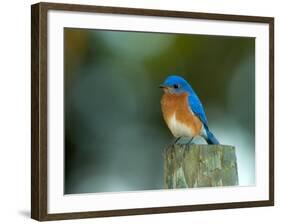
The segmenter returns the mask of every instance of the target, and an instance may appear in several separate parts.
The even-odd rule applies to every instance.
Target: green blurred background
[[[160,106],[161,91],[158,87],[169,74],[179,74],[188,80],[202,101],[209,121],[210,128],[222,144],[234,145],[237,150],[239,181],[241,186],[255,184],[255,38],[216,36],[113,31],[64,28],[64,65],[65,131],[65,194],[99,192],[163,189],[163,150],[173,139],[162,118]],[[203,139],[197,138],[197,143],[204,143]]]

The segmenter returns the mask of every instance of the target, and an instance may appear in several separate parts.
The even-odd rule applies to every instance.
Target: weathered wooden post
[[[217,186],[231,186],[238,185],[238,177],[235,147],[223,145],[195,145],[197,144],[187,145],[174,144],[167,147],[164,154],[164,187],[169,189],[178,188],[210,187]]]

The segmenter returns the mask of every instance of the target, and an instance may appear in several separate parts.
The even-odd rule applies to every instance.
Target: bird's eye
[[[174,84],[173,86],[176,90],[177,89],[180,87],[178,84]]]

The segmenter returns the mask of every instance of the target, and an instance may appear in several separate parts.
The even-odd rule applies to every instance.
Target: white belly
[[[186,125],[181,123],[182,122],[177,121],[176,118],[175,113],[174,115],[170,117],[170,118],[167,122],[169,128],[173,135],[178,138],[179,137],[193,137],[193,132],[191,128]]]

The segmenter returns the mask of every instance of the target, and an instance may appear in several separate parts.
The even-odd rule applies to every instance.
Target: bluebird
[[[194,137],[199,136],[204,138],[208,144],[219,144],[219,142],[209,129],[208,124],[207,118],[202,104],[199,98],[188,82],[184,78],[174,75],[172,75],[167,77],[163,84],[159,86],[165,90],[161,100],[161,107],[164,119],[167,125],[174,137],[176,137],[175,143],[182,137],[187,137],[191,139],[188,143],[192,141]]]

